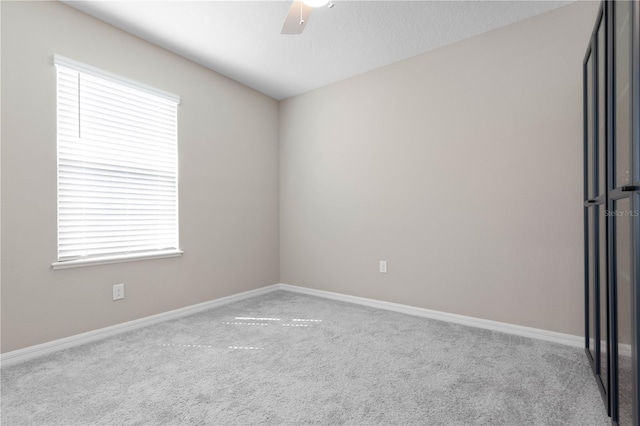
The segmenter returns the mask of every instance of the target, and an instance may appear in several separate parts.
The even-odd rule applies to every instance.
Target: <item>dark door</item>
[[[585,60],[585,189],[585,241],[586,335],[587,352],[606,405],[609,409],[610,368],[609,357],[609,310],[608,249],[609,219],[608,215],[607,144],[607,55],[606,10],[603,6],[600,11],[591,44]]]
[[[638,410],[638,371],[637,346],[638,318],[637,314],[638,288],[638,268],[640,220],[640,176],[638,168],[639,143],[638,70],[638,3],[627,1],[609,2],[610,14],[610,71],[611,75],[610,88],[611,121],[609,153],[611,157],[609,179],[611,189],[608,196],[609,209],[610,255],[609,265],[612,294],[610,306],[612,344],[610,348],[612,357],[612,421],[621,426],[639,425]]]

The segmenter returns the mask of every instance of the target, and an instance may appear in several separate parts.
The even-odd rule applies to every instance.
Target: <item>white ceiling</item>
[[[113,1],[64,1],[69,5],[277,99],[284,99],[487,31],[525,19],[569,3],[556,1],[362,1],[335,0],[335,8],[315,8],[302,35],[281,35],[280,31],[291,1]]]

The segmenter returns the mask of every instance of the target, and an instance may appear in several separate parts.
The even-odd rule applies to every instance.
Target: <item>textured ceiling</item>
[[[281,35],[280,30],[290,5],[290,1],[64,1],[69,5],[277,99],[287,98],[481,33],[528,18],[569,3],[554,1],[357,1],[335,0],[335,8],[315,8],[305,30],[301,35]]]

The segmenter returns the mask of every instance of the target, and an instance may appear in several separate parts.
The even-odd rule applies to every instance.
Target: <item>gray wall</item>
[[[574,334],[583,334],[581,185],[582,159],[581,62],[598,4],[584,1],[279,103],[274,100],[56,2],[2,2],[2,117],[1,208],[2,351],[5,352],[275,283],[282,282]],[[50,266],[56,256],[56,165],[55,70],[50,61],[54,52],[180,95],[179,134],[181,242],[184,257],[53,271]],[[125,282],[126,299],[112,302],[111,285]],[[389,261],[389,274],[376,272],[380,259]]]
[[[578,335],[583,335],[582,182],[582,118],[581,63],[597,12],[598,2],[581,2],[280,102],[280,165],[281,282]],[[378,274],[378,260],[388,260],[388,275]]]
[[[275,283],[279,280],[278,225],[278,105],[277,101],[112,27],[58,2],[8,2],[2,1],[2,32],[2,189],[2,263],[2,351],[5,352]],[[56,79],[52,58],[54,52],[180,95],[182,100],[179,111],[180,233],[184,257],[52,271],[50,264],[56,260]],[[111,300],[111,285],[125,282],[126,299],[115,302]]]

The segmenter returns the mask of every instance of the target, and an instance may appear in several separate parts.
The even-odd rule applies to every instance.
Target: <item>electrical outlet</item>
[[[379,263],[379,272],[382,273],[387,273],[387,261],[381,260]]]
[[[124,283],[119,284],[113,285],[113,300],[125,299],[124,298]]]

